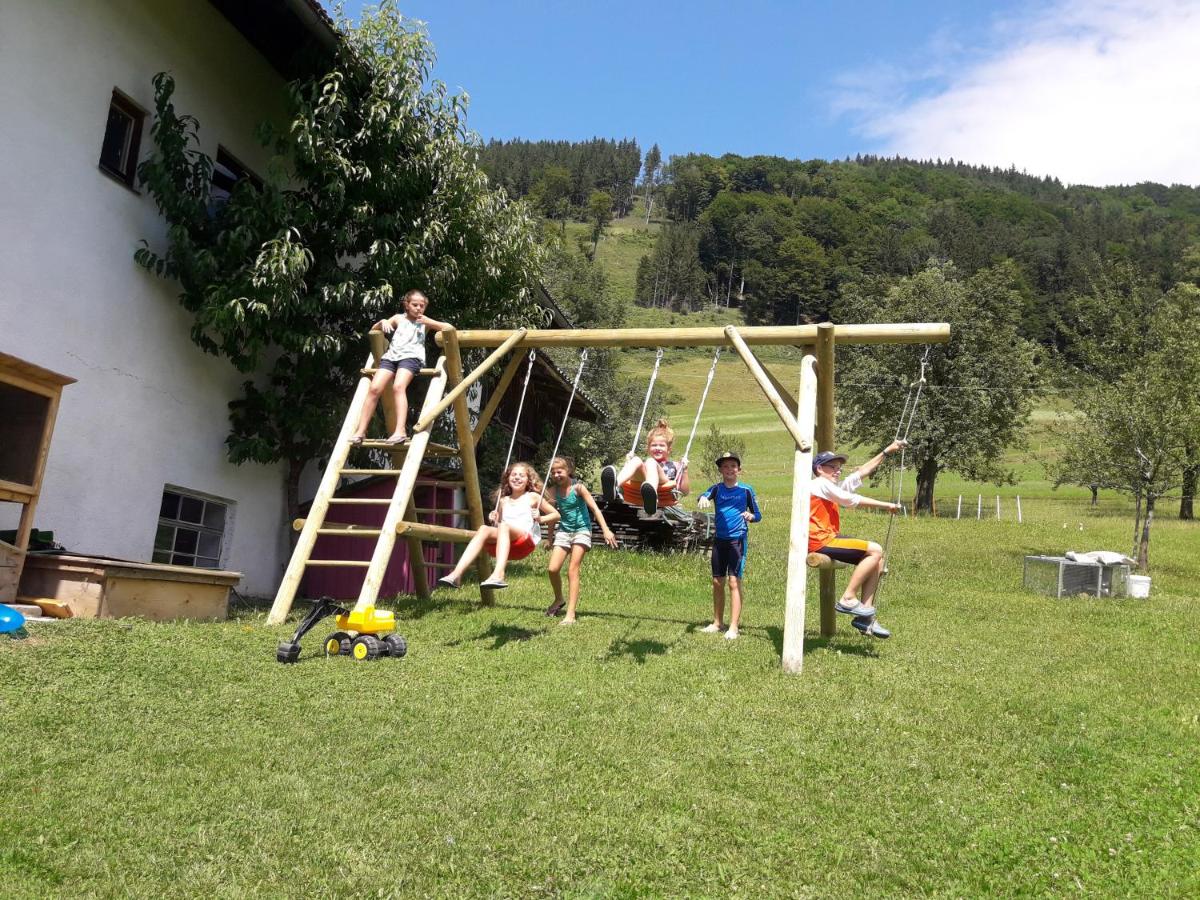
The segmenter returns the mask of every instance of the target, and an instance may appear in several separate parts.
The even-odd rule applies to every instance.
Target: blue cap
[[[842,454],[831,451],[823,451],[816,455],[813,459],[812,465],[814,473],[819,466],[827,464],[835,460],[847,461],[848,457]]]

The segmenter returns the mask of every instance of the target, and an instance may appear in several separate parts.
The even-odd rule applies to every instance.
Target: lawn
[[[1200,890],[1199,647],[1189,627],[1197,579],[1196,526],[1163,518],[1155,526],[1150,600],[1047,599],[1020,590],[1024,554],[1128,545],[1129,505],[1110,497],[1092,511],[1082,490],[1056,492],[1024,454],[1021,485],[999,493],[1027,498],[1024,520],[900,520],[880,617],[896,637],[873,643],[841,623],[836,638],[818,639],[815,598],[808,603],[808,650],[802,676],[784,676],[779,669],[791,455],[770,410],[737,362],[722,364],[708,412],[747,443],[746,477],[758,490],[765,518],[753,533],[743,637],[734,643],[698,632],[710,613],[706,561],[596,550],[587,560],[580,623],[566,628],[541,614],[550,599],[542,551],[510,569],[512,585],[495,608],[480,608],[471,589],[394,603],[411,648],[408,658],[364,663],[319,657],[314,633],[295,667],[275,663],[274,644],[289,633],[252,608],[219,625],[79,620],[31,628],[30,639],[0,643],[0,729],[7,751],[0,763],[0,864],[4,896],[723,896],[1000,895],[1195,896]],[[673,412],[684,439],[708,362],[690,356],[664,364],[663,378],[682,398]],[[847,529],[881,538],[886,518],[851,513]],[[998,492],[946,478],[947,491]]]

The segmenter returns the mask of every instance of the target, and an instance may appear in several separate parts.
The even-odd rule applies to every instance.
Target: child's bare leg
[[[360,418],[353,437],[359,439],[364,438],[377,406],[380,397],[393,378],[393,373],[389,370],[379,368],[373,376]]]
[[[636,456],[628,458],[618,471],[616,480],[618,485],[623,484],[631,479],[637,470],[642,466],[642,462],[640,458]]]
[[[569,600],[564,621],[570,623],[576,620],[576,609],[580,593],[581,573],[582,562],[588,548],[581,544],[574,544],[571,549],[571,557],[568,570],[569,592]]]
[[[555,607],[562,607],[566,602],[563,594],[562,585],[561,570],[567,557],[567,550],[557,546],[552,548],[548,566],[547,573],[555,595]]]
[[[643,473],[645,482],[651,485],[656,491],[660,482],[660,470],[659,465],[654,459],[647,459],[643,465]]]
[[[407,369],[399,369],[393,385],[393,392],[396,414],[396,426],[389,440],[405,436],[407,432],[408,406],[407,389],[413,380],[413,373]]]
[[[882,548],[872,541],[868,546],[867,554],[856,566],[847,583],[843,596],[844,600],[852,600],[859,596],[859,590],[864,588],[870,582],[870,593],[873,595],[878,579],[882,561]],[[861,597],[864,604],[868,604],[868,596],[865,590]]]
[[[482,526],[472,538],[465,548],[454,569],[446,576],[456,583],[461,584],[464,574],[468,568],[481,553],[486,542],[495,539],[497,529],[492,526]]]
[[[712,578],[713,616],[713,622],[704,630],[711,631],[717,631],[723,626],[725,597],[725,578],[715,576]]]
[[[729,624],[729,633],[736,635],[739,628],[742,600],[739,577],[730,575],[728,578],[731,609]]]
[[[876,559],[876,566],[873,572],[870,573],[864,581],[862,589],[862,594],[863,602],[869,605],[873,605],[873,601],[880,580],[884,570],[884,564],[881,547],[880,554],[874,558]]]
[[[508,522],[502,522],[496,529],[496,538],[495,565],[487,580],[504,581],[506,567],[514,533],[513,527]]]

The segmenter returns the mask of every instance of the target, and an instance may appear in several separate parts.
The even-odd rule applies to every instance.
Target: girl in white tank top
[[[464,573],[485,549],[496,557],[495,566],[490,576],[481,582],[481,586],[496,588],[508,587],[504,579],[507,564],[510,558],[520,559],[529,554],[541,540],[541,525],[556,523],[560,515],[555,507],[541,496],[541,483],[533,467],[520,461],[510,466],[504,474],[498,494],[497,508],[488,516],[492,524],[480,527],[464,550],[454,570],[437,581],[438,585],[455,588],[461,586]]]

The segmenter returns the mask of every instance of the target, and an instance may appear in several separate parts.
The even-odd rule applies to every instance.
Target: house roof
[[[318,0],[256,0],[248,3],[243,0],[209,0],[212,4],[282,76],[290,80],[311,72],[317,64],[328,60],[339,39],[335,24]]]

